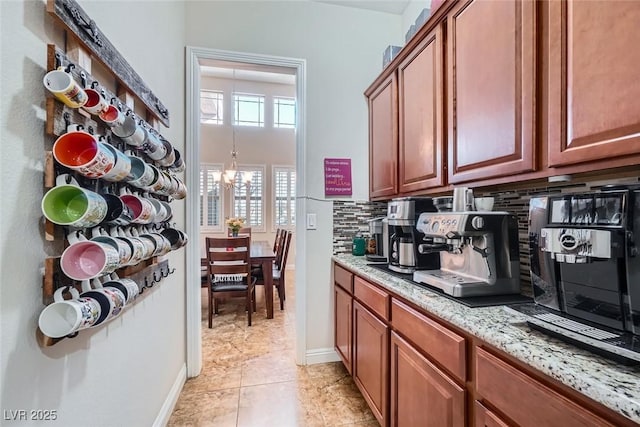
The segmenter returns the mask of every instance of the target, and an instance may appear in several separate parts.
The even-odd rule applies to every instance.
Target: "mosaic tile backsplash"
[[[352,239],[357,234],[368,234],[369,228],[367,220],[387,215],[387,204],[383,202],[355,201],[333,201],[333,254],[346,253],[351,253],[352,249]]]
[[[606,185],[640,185],[640,173],[634,176],[619,177],[613,176],[607,176],[597,179],[553,183],[521,184],[520,188],[483,189],[483,188],[474,189],[474,196],[478,197],[485,196],[495,197],[493,210],[511,212],[517,216],[519,232],[519,243],[522,293],[526,295],[532,295],[529,270],[530,266],[528,240],[528,218],[529,200],[534,196],[569,194],[596,191]],[[368,225],[365,220],[381,216],[386,216],[386,203],[365,201],[351,202],[335,201],[334,206],[333,220],[334,224],[333,241],[333,254],[350,253],[352,248],[351,240],[357,232],[368,233]]]

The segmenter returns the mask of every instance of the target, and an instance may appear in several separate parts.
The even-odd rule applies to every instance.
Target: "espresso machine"
[[[531,199],[529,209],[529,236],[531,276],[535,305],[511,306],[510,309],[529,315],[529,324],[533,327],[624,363],[640,363],[640,256],[635,236],[640,228],[640,189],[618,187],[595,192],[553,197],[536,197]]]
[[[439,254],[440,269],[414,271],[413,281],[435,287],[454,297],[464,297],[520,294],[520,277],[517,221],[515,216],[506,212],[485,212],[464,211],[454,212],[422,213],[419,217],[416,227],[424,236],[421,242],[416,243],[419,254]]]
[[[438,255],[417,253],[416,242],[421,241],[423,236],[416,228],[416,222],[421,212],[437,212],[431,198],[421,197],[393,198],[388,204],[387,214],[389,241],[389,269],[399,273],[410,274],[419,269],[431,269],[440,267]]]

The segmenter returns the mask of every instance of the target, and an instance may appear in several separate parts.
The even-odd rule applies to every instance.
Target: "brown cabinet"
[[[394,73],[385,80],[368,96],[369,110],[369,190],[371,198],[387,198],[395,195],[398,190],[397,180],[398,166],[398,143],[397,84]]]
[[[489,402],[521,427],[534,427],[545,426],[552,427],[613,426],[613,425],[572,401],[567,397],[551,389],[513,366],[481,348],[477,347],[475,360],[476,382],[476,391],[483,401]]]
[[[390,357],[391,361],[390,397],[391,403],[390,422],[392,426],[406,427],[421,426],[446,427],[465,427],[465,390],[457,384],[414,348],[394,332],[392,332]]]
[[[334,331],[335,347],[340,357],[348,372],[352,374],[352,296],[338,286],[334,286]]]
[[[374,315],[366,308],[356,301],[353,302],[353,375],[354,381],[360,390],[375,416],[382,426],[386,426],[388,421],[388,378],[389,330],[388,326]]]
[[[479,402],[475,400],[475,412],[474,427],[510,427],[507,423],[501,420],[497,415],[490,411],[486,408]]]
[[[548,162],[550,166],[570,165],[582,162],[620,157],[640,153],[640,81],[638,77],[640,34],[637,29],[640,21],[640,1],[549,1],[548,21],[548,86],[546,95],[548,99]]]
[[[444,185],[443,156],[444,156],[443,141],[444,122],[443,117],[443,57],[444,57],[441,26],[436,26],[398,67],[399,119],[399,192],[404,193],[436,187]]]
[[[448,172],[448,179],[450,184],[516,174],[535,170],[535,2],[531,0],[510,0],[500,1],[462,0],[448,13],[447,36]]]

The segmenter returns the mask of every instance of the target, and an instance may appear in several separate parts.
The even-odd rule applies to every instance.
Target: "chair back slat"
[[[280,232],[279,241],[277,247],[275,251],[275,258],[274,262],[277,268],[278,267],[279,267],[282,261],[283,256],[287,237],[290,233],[288,230],[283,229],[281,233]]]
[[[292,236],[293,233],[290,231],[288,231],[286,236],[286,240],[284,244],[283,254],[281,258],[280,264],[278,264],[278,268],[281,272],[282,271],[286,268],[286,264],[288,256],[289,249]]]
[[[206,237],[206,253],[208,262],[209,274],[231,274],[250,273],[250,237],[222,238]]]
[[[279,240],[280,238],[281,232],[282,234],[283,229],[278,228],[276,231],[273,247],[273,252],[276,253],[277,251],[278,246],[280,242]]]

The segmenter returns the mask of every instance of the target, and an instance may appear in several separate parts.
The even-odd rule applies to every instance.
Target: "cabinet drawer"
[[[476,347],[476,390],[483,400],[489,402],[521,427],[554,426],[564,427],[579,426],[614,426],[557,392],[547,387],[523,372],[479,347]]]
[[[385,292],[359,277],[356,276],[354,280],[354,296],[376,314],[386,320],[389,320],[389,295]]]
[[[353,294],[353,279],[354,275],[349,271],[343,268],[336,264],[334,264],[334,280],[336,284],[337,284],[345,290],[349,292],[349,294]]]
[[[466,357],[465,338],[457,334],[406,305],[393,298],[391,310],[392,326],[401,334],[407,338],[437,362],[456,378],[461,381],[466,381]]]

